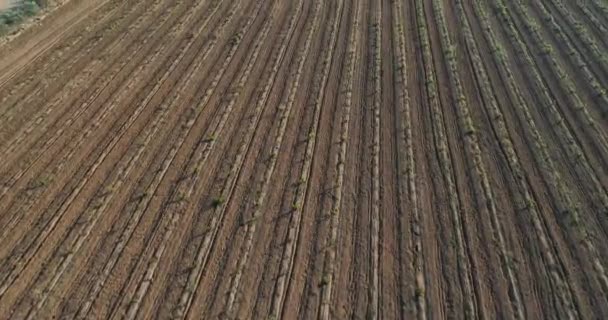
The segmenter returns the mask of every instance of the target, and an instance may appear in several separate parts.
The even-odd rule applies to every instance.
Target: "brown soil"
[[[608,66],[599,53],[606,44],[593,28],[605,24],[599,0],[574,5],[565,1],[456,1],[194,0],[65,1],[0,46],[0,226],[0,319],[178,318],[199,319],[469,319],[608,318],[608,157],[606,104],[595,88],[608,88]],[[537,25],[537,34],[528,33],[529,25]],[[556,22],[562,33],[551,33]]]

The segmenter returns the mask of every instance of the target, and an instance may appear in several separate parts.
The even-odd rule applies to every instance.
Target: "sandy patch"
[[[0,0],[0,10],[4,10],[10,7],[10,1],[8,0]]]

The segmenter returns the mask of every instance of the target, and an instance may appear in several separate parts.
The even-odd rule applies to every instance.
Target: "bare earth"
[[[0,47],[0,319],[474,319],[608,319],[608,36],[608,6],[605,1],[441,0],[231,0],[72,0]]]
[[[2,10],[6,9],[10,7],[10,1],[8,0],[0,0],[0,10]]]

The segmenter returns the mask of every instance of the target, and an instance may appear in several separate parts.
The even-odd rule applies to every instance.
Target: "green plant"
[[[26,18],[33,15],[38,12],[40,8],[38,4],[35,0],[25,0],[20,4],[15,6],[3,12],[0,12],[0,34],[3,34],[9,31],[13,27],[24,20]]]
[[[225,203],[225,199],[222,197],[217,197],[219,198],[214,198],[212,201],[212,205],[215,209],[216,208],[220,206]]]

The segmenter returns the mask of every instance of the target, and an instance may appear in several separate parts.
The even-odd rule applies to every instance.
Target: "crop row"
[[[319,308],[319,318],[327,320],[331,318],[331,305],[332,293],[336,269],[336,263],[338,232],[341,212],[343,184],[349,132],[350,116],[353,101],[352,101],[355,72],[359,55],[359,44],[360,6],[361,0],[351,4],[356,8],[354,14],[345,61],[345,73],[342,77],[343,81],[341,91],[344,96],[342,106],[342,118],[340,122],[340,130],[339,151],[335,165],[337,173],[336,178],[334,182],[335,192],[332,198],[332,205],[329,213],[331,217],[330,226],[330,233],[326,251],[322,277],[323,285],[321,289],[321,300]]]
[[[82,151],[81,146],[85,145],[86,139],[92,135],[94,131],[101,128],[105,118],[111,115],[113,110],[117,108],[124,99],[132,99],[144,94],[142,86],[135,90],[135,86],[139,84],[139,80],[143,77],[149,78],[148,85],[150,86],[150,90],[145,97],[141,97],[147,102],[143,104],[133,104],[136,108],[130,119],[123,123],[117,122],[115,132],[125,132],[138,117],[144,109],[146,105],[160,88],[162,81],[156,81],[168,77],[169,72],[161,73],[159,67],[152,70],[147,70],[158,59],[166,59],[161,65],[170,65],[168,56],[170,47],[169,44],[164,44],[157,48],[152,55],[145,56],[145,60],[138,62],[136,58],[133,62],[137,68],[130,73],[131,76],[125,84],[125,87],[133,89],[137,94],[133,94],[133,91],[125,90],[120,92],[117,97],[112,97],[112,102],[105,101],[110,104],[105,108],[101,109],[97,115],[80,134],[80,136],[72,141],[72,148],[68,149],[67,153],[61,156],[60,161],[53,162],[43,170],[44,176],[37,178],[37,180],[46,179],[50,180],[39,187],[33,190],[28,187],[23,193],[27,197],[25,202],[22,198],[21,201],[16,202],[22,205],[14,210],[10,219],[21,219],[21,216],[35,204],[41,207],[42,205],[35,196],[37,194],[42,194],[42,191],[51,192],[47,189],[52,181],[54,187],[62,187],[64,182],[59,179],[58,175],[63,172],[66,165],[71,162],[72,158],[76,155],[78,150]],[[117,142],[114,135],[114,143],[108,143],[101,155],[98,156],[97,167]],[[7,227],[0,238],[4,239],[12,228]],[[27,216],[28,220],[34,219],[35,215],[31,213]],[[149,47],[142,53],[147,54],[153,48]],[[76,187],[75,190],[81,189],[84,184],[80,180],[80,187]],[[12,222],[7,226],[12,226],[18,222]],[[91,177],[95,170],[92,170],[89,175]],[[156,39],[155,43],[159,43],[160,39]],[[42,201],[49,201],[52,199],[45,199]],[[146,72],[155,72],[151,75]]]
[[[129,319],[137,316],[141,303],[146,295],[159,263],[166,249],[176,224],[187,210],[191,209],[196,205],[196,201],[190,201],[196,188],[196,183],[200,177],[201,169],[208,157],[210,149],[207,144],[208,140],[203,140],[203,143],[199,143],[189,158],[189,166],[184,170],[184,174],[179,178],[171,196],[165,200],[160,210],[169,217],[169,225],[165,225],[164,231],[159,230],[159,235],[162,239],[160,244],[154,250],[152,259],[148,262],[143,278],[136,283],[136,291],[123,297],[130,300],[125,314]],[[231,62],[242,39],[242,36],[235,36],[227,45],[229,49],[222,63],[218,66],[218,70],[205,90],[201,90],[202,95],[191,112],[198,114],[206,107],[224,74]],[[213,47],[227,31],[228,26],[241,7],[242,0],[231,4],[229,12],[222,20],[220,26],[214,29],[214,34],[210,41]],[[199,116],[187,122],[183,132],[179,137],[181,144],[188,137]],[[237,34],[241,33],[249,27],[249,22],[254,20],[257,14],[253,14],[249,18],[248,22],[240,26]],[[171,157],[175,156],[176,150],[172,150]],[[142,262],[143,256],[138,259]],[[134,280],[135,274],[130,278]],[[206,50],[205,55],[210,52]]]
[[[4,165],[12,163],[13,157],[18,155],[31,144],[38,134],[56,123],[58,118],[66,117],[77,118],[86,108],[74,110],[68,107],[79,103],[88,92],[94,92],[92,83],[100,82],[115,63],[111,61],[103,61],[122,55],[123,50],[141,45],[140,40],[148,36],[142,31],[151,28],[148,24],[155,20],[161,14],[160,5],[168,5],[163,1],[156,0],[145,14],[143,7],[132,6],[122,15],[111,21],[100,20],[108,25],[102,30],[95,30],[100,33],[94,37],[82,39],[89,41],[65,60],[57,61],[57,65],[46,66],[46,71],[60,65],[65,66],[48,75],[40,74],[33,76],[34,81],[27,87],[23,88],[17,92],[25,91],[22,96],[14,93],[8,97],[19,97],[15,100],[6,102],[7,109],[0,119],[4,123],[9,124],[2,129],[2,150],[10,155]],[[118,26],[130,24],[131,28],[124,32]],[[40,84],[38,79],[49,79]],[[101,53],[95,60],[92,55]],[[69,55],[71,51],[63,54]]]
[[[211,214],[212,218],[211,222],[206,225],[206,229],[201,236],[202,240],[196,251],[196,256],[194,262],[187,275],[187,279],[181,291],[179,301],[173,312],[173,318],[182,318],[186,316],[193,302],[195,292],[198,286],[208,260],[213,244],[218,233],[224,216],[225,210],[224,206],[225,200],[214,199],[214,209]],[[205,160],[214,147],[216,139],[223,131],[231,111],[234,107],[241,91],[247,82],[263,44],[270,30],[270,25],[271,19],[268,19],[262,28],[262,31],[257,35],[250,60],[236,85],[236,92],[231,98],[221,115],[218,124],[214,129],[205,150]],[[250,141],[248,135],[243,141]],[[236,166],[240,169],[242,161]],[[259,6],[254,11],[259,12],[260,8]],[[243,146],[250,145],[248,143]]]
[[[460,219],[462,212],[457,195],[457,191],[447,138],[446,130],[444,126],[444,117],[440,105],[438,88],[436,83],[437,79],[434,68],[428,29],[425,14],[424,4],[419,0],[416,3],[416,14],[417,24],[424,64],[425,81],[427,100],[430,105],[430,111],[433,124],[433,129],[435,144],[447,193],[449,198],[448,203],[449,209],[454,225],[455,238],[457,250],[457,255],[458,273],[460,277],[463,288],[463,297],[465,300],[465,315],[472,318],[476,313],[475,304],[473,300],[474,296],[471,280],[470,263],[463,234],[462,225]],[[454,53],[450,53],[453,48],[449,47],[445,49],[448,57]]]
[[[541,32],[539,27],[528,13],[521,1],[517,0],[513,2],[518,13],[521,17],[527,31],[532,35],[534,44],[542,53],[543,58],[548,62],[557,79],[562,91],[566,93],[570,103],[585,126],[587,128],[591,129],[595,142],[604,155],[608,155],[608,140],[604,132],[590,114],[588,110],[588,106],[583,103],[577,92],[577,89],[567,73],[560,65],[557,60],[556,54],[551,46],[545,39]],[[574,61],[575,67],[582,72],[591,89],[594,96],[598,101],[604,115],[608,110],[608,98],[606,95],[605,90],[589,69],[576,49],[571,43],[560,27],[542,5],[542,2],[539,7],[543,13],[544,20],[550,23],[552,32],[557,36],[561,43],[565,45],[567,53]],[[608,205],[608,199],[604,193],[602,200],[605,206]],[[592,174],[590,178],[592,182],[595,175]],[[597,182],[594,187],[599,187]],[[505,9],[501,13],[507,13]]]
[[[578,213],[578,204],[575,204],[569,189],[565,184],[550,155],[547,147],[536,125],[529,106],[524,98],[510,69],[505,52],[496,41],[484,7],[479,1],[474,1],[474,8],[483,26],[484,34],[492,49],[494,58],[500,68],[501,74],[509,86],[509,92],[515,101],[515,106],[527,125],[523,127],[528,131],[528,136],[532,141],[532,152],[551,193],[557,207],[558,212],[569,214],[572,221],[571,225],[577,228],[580,224]],[[548,96],[537,71],[534,67],[532,60],[508,17],[503,16],[503,26],[514,48],[518,58],[529,68],[527,75],[536,87],[537,96],[541,97],[547,105],[546,110],[563,125],[563,121],[560,115],[556,110],[551,100],[547,100]],[[562,296],[562,301],[568,306],[566,310],[570,313],[575,312],[572,303],[564,300],[570,300]],[[563,270],[557,270],[552,275],[556,280]],[[494,3],[495,10],[500,10],[500,6]],[[561,131],[562,134],[568,137],[568,132]],[[569,290],[562,290],[567,297]],[[563,286],[568,286],[566,281]],[[558,129],[563,126],[558,125]],[[573,143],[570,139],[569,144]]]
[[[605,20],[608,16],[608,3],[607,3],[603,0],[590,0],[591,3],[599,10],[598,14],[600,15],[600,18],[603,18],[605,22],[607,20]],[[589,5],[589,0],[584,0],[586,1],[580,1]]]
[[[185,150],[182,146],[187,138],[193,134],[193,128],[200,124],[202,111],[206,109],[211,95],[215,90],[218,84],[219,79],[225,72],[226,66],[234,58],[234,51],[240,41],[229,42],[228,49],[229,51],[223,63],[219,65],[219,69],[215,77],[207,89],[203,88],[201,83],[196,91],[198,96],[189,109],[188,116],[184,121],[186,122],[180,127],[180,131],[166,157],[162,162],[161,167],[154,172],[154,176],[149,186],[139,195],[134,195],[133,200],[138,201],[135,205],[130,207],[136,211],[127,213],[129,217],[127,224],[103,269],[102,275],[96,280],[88,299],[85,304],[86,308],[80,308],[78,315],[85,318],[97,295],[110,275],[127,244],[132,237],[136,227],[139,223],[144,213],[148,210],[151,200],[157,192],[160,184],[176,157],[179,150]],[[234,7],[227,17],[223,19],[221,25],[215,29],[216,36],[211,39],[210,43],[211,47],[207,46],[201,54],[201,62],[205,61],[212,48],[224,31],[227,24],[231,21],[237,7]],[[209,141],[204,139],[201,145],[205,146]],[[179,180],[184,180],[187,178],[183,176]],[[197,175],[195,171],[192,175]]]
[[[373,70],[371,74],[373,83],[373,93],[372,111],[373,109],[372,129],[373,133],[372,138],[372,179],[371,220],[371,273],[370,296],[369,319],[378,319],[380,315],[379,309],[381,284],[379,274],[380,254],[380,203],[381,199],[380,190],[380,149],[381,147],[380,138],[382,91],[382,3],[377,1],[377,7],[373,9],[375,13],[372,26],[373,38],[372,46],[373,54]]]
[[[502,1],[494,1],[492,4],[502,20],[502,25],[508,36],[512,42],[518,58],[529,70],[526,75],[533,86],[534,92],[541,101],[545,110],[545,114],[549,116],[551,123],[563,145],[570,159],[574,161],[573,165],[586,175],[592,176],[590,181],[598,181],[587,161],[585,156],[577,142],[573,136],[557,106],[555,101],[551,96],[523,41],[520,37],[518,32]],[[574,224],[578,224],[581,220],[573,214],[579,210],[570,210],[576,206],[573,202],[565,185],[556,178],[556,183],[561,190],[560,194],[557,198],[561,203],[559,211],[572,214]],[[555,169],[552,169],[555,179],[558,175]],[[601,188],[596,190],[597,193]]]
[[[20,259],[18,266],[25,267],[24,261],[29,261],[41,246],[48,235],[52,232],[59,221],[71,205],[74,200],[80,193],[109,153],[120,139],[132,125],[160,89],[161,85],[176,68],[194,42],[194,38],[188,40],[188,43],[181,47],[179,55],[174,59],[165,71],[160,79],[148,93],[136,110],[115,134],[109,145],[96,161],[94,165],[90,167],[84,178],[80,180],[79,184],[70,194],[57,213],[44,225],[44,229],[35,237],[35,242],[31,244],[28,250],[24,254],[28,258]],[[10,279],[14,278],[18,273],[21,268],[16,267],[11,273]],[[101,199],[105,199],[109,194],[106,192],[101,194]],[[152,56],[152,60],[158,53],[162,52],[158,49],[157,54]],[[198,32],[202,32],[202,27]],[[162,112],[157,115],[162,116]],[[158,117],[159,121],[163,117]],[[139,79],[136,77],[131,80]],[[92,127],[96,127],[95,123]]]
[[[251,212],[242,211],[241,219],[245,221],[240,225],[243,230],[244,243],[239,251],[235,270],[230,278],[225,307],[221,313],[228,317],[233,317],[237,307],[239,298],[242,294],[241,287],[241,281],[246,269],[249,264],[258,222],[263,216],[263,205],[269,190],[270,184],[278,159],[278,154],[284,139],[289,119],[291,115],[297,93],[298,93],[305,64],[308,58],[314,35],[318,33],[321,27],[320,21],[325,3],[314,3],[313,20],[304,33],[305,37],[304,48],[300,51],[293,63],[297,66],[295,71],[290,76],[290,81],[287,86],[286,92],[283,96],[284,101],[280,102],[276,116],[279,120],[278,128],[271,145],[270,155],[259,186],[255,192]],[[283,301],[277,301],[277,296],[273,296],[273,300],[270,301],[269,306],[276,306]],[[282,308],[270,312],[281,313]],[[297,3],[298,12],[303,3]]]
[[[543,228],[536,201],[533,197],[530,188],[526,179],[526,173],[522,167],[509,133],[505,120],[505,116],[500,109],[492,88],[486,69],[485,69],[466,14],[462,0],[456,0],[457,12],[463,28],[467,49],[476,78],[479,83],[484,104],[488,110],[488,114],[491,120],[490,123],[497,136],[502,152],[507,160],[512,174],[516,182],[521,194],[521,198],[517,198],[518,206],[529,212],[536,232],[540,240],[543,251],[554,281],[560,288],[564,288],[564,281],[561,276],[556,270],[555,259],[549,246],[546,233]],[[563,305],[572,302],[563,296],[569,292],[562,289],[557,291],[560,294]],[[514,277],[511,270],[507,270],[508,277]],[[495,56],[500,50],[493,48],[492,52]],[[503,261],[504,266],[510,264],[510,261]],[[497,64],[502,68],[501,62],[497,60]],[[515,291],[511,294],[515,297]],[[522,317],[521,310],[519,316]],[[503,243],[504,239],[499,241]]]
[[[204,268],[207,263],[211,249],[213,238],[217,237],[221,220],[223,220],[225,214],[224,199],[214,199],[214,208],[213,217],[210,225],[213,231],[205,233],[204,238],[198,252],[193,272],[189,273],[185,286],[181,294],[179,303],[173,311],[173,316],[178,318],[184,315],[192,302],[193,294],[198,284],[203,273]],[[229,114],[234,107],[241,92],[247,82],[262,48],[265,40],[270,30],[270,19],[267,20],[263,29],[256,40],[250,59],[237,84],[235,93],[230,99],[226,108],[222,113],[221,118],[213,134],[214,137],[222,134],[224,128]],[[216,140],[212,138],[210,144]]]
[[[202,238],[195,251],[196,255],[192,266],[186,276],[186,280],[177,306],[172,315],[177,318],[185,317],[193,302],[195,292],[198,287],[208,262],[211,251],[217,237],[226,209],[226,203],[231,198],[246,157],[249,152],[263,113],[266,108],[268,99],[272,88],[277,78],[278,72],[292,37],[300,15],[301,3],[295,6],[299,9],[294,11],[288,23],[288,27],[281,33],[277,51],[272,56],[272,66],[269,71],[269,77],[259,93],[253,112],[253,116],[249,117],[245,134],[239,147],[234,161],[225,180],[225,184],[221,188],[221,194],[213,200],[213,210],[211,214],[211,220],[201,235],[194,238]]]
[[[576,1],[578,8],[582,11],[584,16],[589,20],[598,33],[603,35],[608,34],[608,29],[602,23],[593,13],[589,7],[585,5],[585,1]],[[604,43],[606,43],[605,41],[604,39]],[[602,40],[601,38],[600,41]]]
[[[578,50],[570,40],[566,33],[547,9],[543,3],[539,1],[534,1],[542,16],[542,19],[548,24],[551,31],[557,38],[560,43],[565,46],[567,55],[571,58],[572,62],[578,71],[582,72],[585,80],[590,87],[593,97],[605,109],[601,112],[605,114],[608,110],[608,98],[605,90],[591,70],[584,58]],[[549,46],[540,33],[539,29],[533,24],[535,31],[532,33],[536,41],[543,46]],[[597,62],[602,62],[602,54],[598,53],[595,57]],[[565,74],[556,67],[559,72],[560,78],[566,78]],[[584,35],[589,35],[585,33],[578,36],[582,39],[590,39]],[[581,103],[574,94],[573,101],[576,103]],[[551,58],[551,62],[554,66],[558,66],[555,60]],[[570,86],[565,89],[572,90],[573,83],[568,85]],[[523,18],[528,19],[530,18],[527,14]],[[525,13],[524,9],[521,10]]]
[[[608,74],[608,54],[602,51],[599,47],[595,38],[585,24],[577,20],[577,19],[565,5],[561,0],[553,0],[553,5],[565,19],[574,31],[578,39],[580,39],[592,54],[594,59],[598,63],[605,74]],[[550,18],[546,15],[547,11],[543,3],[537,1],[539,8],[543,11],[543,15],[549,20],[553,20],[555,18]]]
[[[602,216],[608,209],[608,195],[598,179],[580,147],[575,143],[575,139],[569,131],[558,111],[550,112],[554,119],[554,123],[562,133],[560,137],[568,142],[566,146],[566,150],[570,158],[575,161],[574,165],[579,175],[584,176],[592,183],[592,187],[590,191],[601,203],[601,209],[599,213]],[[571,97],[577,111],[582,114],[583,120],[586,126],[592,128],[594,132],[593,137],[593,141],[597,141],[604,151],[608,146],[607,140],[603,132],[588,113],[584,105],[578,104],[577,96],[574,89],[569,85],[570,81],[566,74],[560,68],[555,59],[553,51],[549,50],[547,54],[552,63],[553,68],[563,88],[567,89],[568,95]],[[508,11],[502,0],[495,0],[494,5],[499,8],[499,13],[505,23],[503,25],[514,31],[511,33],[517,37],[512,18],[508,16]],[[542,44],[544,40],[538,36],[533,25],[529,23],[530,19],[525,9],[521,7],[522,3],[518,0],[516,8],[523,19],[526,25],[527,30],[532,32],[535,37],[535,44]],[[598,260],[596,264],[596,270],[599,274],[600,282],[606,291],[608,288],[608,279],[605,274],[604,268]],[[580,220],[579,213],[575,211],[570,213],[573,218],[573,223],[576,225],[586,223]],[[541,88],[547,102],[553,103],[546,88]],[[596,251],[595,246],[587,239],[585,242],[587,246],[592,252]],[[588,230],[581,230],[584,238],[588,238]],[[525,61],[529,58],[523,47],[522,49]],[[532,69],[535,77],[541,78],[534,68]],[[523,42],[518,38],[515,42],[523,45]],[[603,220],[603,216],[599,219]]]
[[[444,15],[442,1],[434,1],[434,7],[435,15],[439,29],[441,44],[445,58],[451,90],[456,99],[455,105],[459,122],[465,145],[465,154],[471,158],[474,175],[471,176],[475,184],[476,196],[480,198],[479,202],[487,206],[483,209],[489,212],[495,240],[498,244],[502,267],[509,284],[511,302],[515,317],[519,319],[524,319],[519,286],[516,280],[506,245],[501,224],[498,217],[497,206],[482,157],[475,126],[459,75],[456,46],[452,44]],[[470,33],[468,39],[472,39]]]
[[[76,60],[81,51],[90,51],[91,45],[97,44],[101,40],[112,30],[109,26],[115,26],[122,21],[134,11],[137,7],[132,5],[128,6],[132,1],[110,1],[99,10],[91,13],[91,19],[86,21],[78,27],[84,30],[92,31],[98,37],[94,40],[92,35],[87,37],[85,33],[74,32],[65,38],[65,42],[61,42],[53,47],[48,53],[41,56],[29,64],[12,78],[1,84],[0,95],[1,96],[0,103],[4,106],[0,112],[0,119],[5,119],[5,116],[12,111],[12,106],[17,102],[21,100],[29,94],[35,89],[35,85],[39,85],[44,83],[43,76],[47,76],[58,68],[64,63]],[[36,74],[40,75],[40,78],[36,78]]]
[[[393,14],[393,35],[396,39],[395,53],[396,59],[396,74],[397,98],[402,108],[401,113],[403,118],[399,118],[403,126],[401,139],[405,148],[405,158],[402,152],[399,153],[399,192],[401,196],[407,199],[411,214],[411,234],[413,238],[412,244],[413,248],[411,265],[415,273],[414,295],[416,318],[422,320],[426,319],[426,303],[424,295],[426,285],[423,254],[423,244],[422,237],[424,232],[419,208],[416,178],[416,162],[413,137],[412,107],[410,103],[407,74],[408,70],[406,51],[406,34],[404,24],[402,1],[394,1]],[[406,315],[407,301],[402,301],[402,314]],[[405,291],[406,284],[402,284],[402,292]]]
[[[20,188],[17,184],[33,167],[45,159],[51,158],[44,156],[53,152],[53,146],[60,147],[59,141],[69,141],[68,137],[71,129],[79,124],[83,123],[81,117],[92,112],[99,117],[100,112],[104,117],[113,110],[104,110],[98,107],[107,97],[117,84],[122,85],[130,83],[129,75],[133,76],[131,68],[135,68],[136,64],[128,60],[120,61],[120,57],[128,52],[133,56],[143,58],[152,47],[146,44],[155,33],[153,31],[163,26],[171,16],[167,15],[162,20],[156,20],[156,26],[149,28],[137,28],[140,38],[132,44],[124,46],[127,51],[116,51],[112,61],[108,61],[109,66],[103,76],[98,79],[97,85],[88,92],[82,95],[80,99],[71,102],[69,107],[62,111],[68,118],[61,121],[62,125],[55,129],[52,134],[39,136],[38,143],[31,146],[26,155],[19,158],[20,150],[25,150],[25,146],[31,143],[30,139],[35,138],[33,132],[43,129],[47,126],[44,122],[46,117],[50,115],[56,107],[67,101],[54,100],[42,110],[40,115],[27,125],[25,130],[19,133],[7,146],[6,152],[9,156],[3,164],[5,170],[2,180],[2,189],[0,189],[0,196],[4,199],[3,204],[9,204],[10,200],[5,199],[7,192]],[[124,44],[129,38],[122,38],[116,45]],[[86,119],[90,121],[97,121],[92,119]],[[150,19],[150,24],[155,19]]]
[[[528,139],[530,143],[532,153],[543,177],[548,183],[552,190],[556,190],[559,194],[555,197],[566,196],[559,201],[568,201],[569,195],[562,182],[561,177],[549,153],[547,146],[540,133],[531,112],[530,107],[523,96],[512,72],[503,48],[497,41],[486,12],[482,5],[477,0],[473,5],[483,27],[484,35],[489,44],[492,51],[492,56],[505,83],[514,105],[519,112],[519,116],[523,118]],[[533,196],[523,193],[525,207],[532,215],[533,225],[540,240],[542,251],[549,268],[551,276],[558,288],[557,292],[561,303],[570,316],[573,317],[574,305],[568,283],[563,274],[564,270],[560,263],[559,257],[555,257],[551,248],[552,239],[544,230],[542,217],[538,211],[538,206],[534,201]],[[515,164],[512,168],[522,189],[525,183],[525,176],[523,170],[519,170]]]
[[[291,276],[300,227],[301,211],[304,203],[312,161],[314,146],[317,137],[315,131],[309,131],[304,162],[300,176],[300,184],[298,188],[305,188],[296,192],[296,197],[292,206],[291,219],[287,236],[279,265],[279,270],[270,304],[270,318],[279,319],[282,314],[288,284],[291,280]],[[285,99],[279,106],[279,112],[285,108],[289,114],[294,103],[304,69],[306,58],[311,47],[315,34],[320,34],[322,13],[327,6],[327,2],[320,3],[316,3],[314,7],[314,20],[306,32],[306,38],[302,55],[297,58],[295,63],[297,67],[291,83],[286,90]],[[258,211],[268,189],[268,184],[270,180],[270,169],[274,170],[283,135],[287,124],[288,116],[283,113],[280,123],[279,131],[271,152],[270,159],[271,163],[264,175],[264,185],[256,196],[254,212]],[[330,49],[325,51],[324,62],[329,68],[329,62],[333,53],[334,42],[330,42]],[[319,116],[321,101],[316,101],[314,113],[314,118]],[[339,16],[334,18],[334,24],[338,23],[341,9],[335,13]],[[334,36],[337,31],[337,27],[330,31]],[[260,214],[254,213],[254,218]],[[326,77],[325,71],[321,76]],[[340,8],[344,2],[340,1]],[[319,124],[314,122],[313,126]],[[251,223],[255,225],[255,220]]]
[[[78,184],[70,193],[67,199],[50,220],[40,225],[44,229],[40,230],[33,229],[36,235],[27,242],[21,242],[18,247],[12,249],[20,249],[21,254],[12,254],[8,260],[4,261],[5,267],[9,267],[11,271],[4,280],[0,292],[4,292],[25,266],[27,261],[31,259],[57,224],[70,205],[93,175],[119,139],[135,121],[145,108],[154,95],[159,89],[164,77],[165,80],[180,60],[179,58],[173,61],[173,67],[167,69],[167,70],[146,97],[142,103],[138,104],[135,111],[114,135],[112,140],[105,149]],[[154,55],[149,56],[144,63],[143,62],[134,74],[135,75],[143,70],[149,65],[166,49],[159,48]],[[91,124],[89,130],[84,131],[82,137],[88,136],[99,124],[103,117]],[[56,170],[51,172],[60,172],[63,165],[67,164],[65,158],[57,164]],[[70,158],[74,151],[65,155],[65,157]],[[132,77],[130,82],[136,81],[139,77]],[[116,104],[112,104],[108,109],[113,109]],[[186,50],[182,50],[181,56],[182,58]],[[28,217],[28,219],[33,219],[33,217]],[[78,141],[85,141],[81,139]]]
[[[139,221],[144,210],[138,210],[131,215],[128,226],[116,244],[110,258],[104,267],[102,275],[98,278],[86,302],[81,306],[78,316],[85,317],[94,299],[105,282],[110,272],[131,236],[135,225],[134,221]],[[193,126],[201,111],[200,109],[186,109],[187,116],[183,116],[181,122],[186,122],[179,126],[180,133],[171,150],[170,149],[168,160],[164,161],[163,169],[156,172],[156,177],[153,179],[156,183],[151,184],[146,194],[140,199],[139,208],[147,206],[150,196],[155,190],[184,141]],[[194,76],[198,75],[201,68],[207,57],[214,45],[215,41],[211,41],[196,59],[198,60],[185,77],[181,79],[182,83],[177,87],[189,88],[196,81]],[[111,186],[106,188],[109,192],[102,193],[101,198],[92,200],[91,199],[92,209],[98,212],[103,211],[108,206],[109,202],[114,196],[114,192],[119,190],[119,184],[121,180],[115,180]],[[182,92],[176,91],[166,100],[172,102],[168,105],[163,105],[159,107],[161,118],[156,118],[153,125],[158,125],[159,121],[163,124],[167,123],[162,118],[169,111],[174,112],[181,101]],[[145,141],[135,144],[137,147],[137,155],[147,149],[152,137],[152,131],[144,135],[146,137]],[[135,158],[128,160],[128,168],[118,168],[117,171],[123,178],[136,166]],[[88,227],[87,233],[79,239],[84,239],[88,236],[95,221],[87,221]],[[73,247],[67,257],[73,256],[78,247]],[[67,268],[67,258],[64,258],[62,269]],[[222,25],[217,30],[223,30]]]

